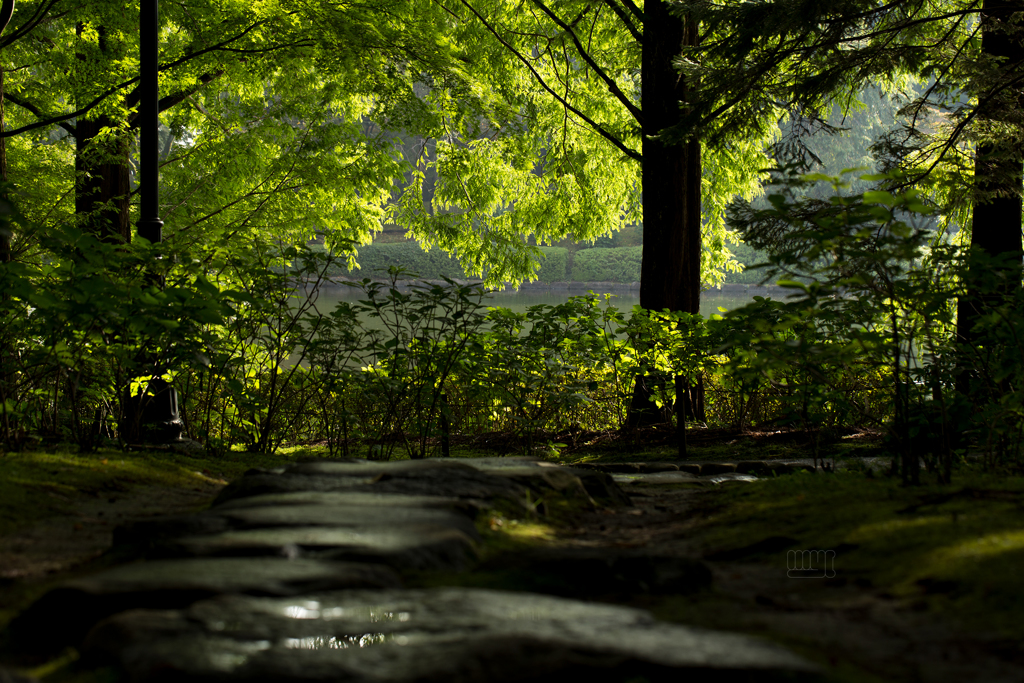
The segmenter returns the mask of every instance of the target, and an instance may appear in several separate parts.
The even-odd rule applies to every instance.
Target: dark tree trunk
[[[0,263],[8,263],[11,259],[11,234],[4,232],[0,232]],[[6,138],[0,137],[0,181],[6,183],[8,179],[7,167]],[[0,63],[0,135],[4,132],[5,128],[4,76],[3,65]],[[7,199],[6,188],[0,194],[0,199]],[[1,12],[0,17],[0,22],[4,21],[3,15],[7,12]],[[2,10],[6,10],[6,4]]]
[[[1024,184],[1024,154],[1019,137],[980,145],[976,149],[973,225],[965,295],[958,302],[958,335],[965,343],[972,343],[978,338],[973,329],[979,317],[987,307],[1021,286],[1022,251],[1022,191]],[[1020,33],[1024,27],[1012,21],[1012,13],[1024,11],[1024,2],[1002,2],[986,0],[982,13],[982,53],[1002,61],[1001,69],[1012,69],[1019,74],[1024,55],[1024,42]],[[1007,88],[986,104],[977,117],[982,121],[1003,121],[1020,126],[1024,123],[1021,119],[1019,88]],[[959,382],[963,390],[969,378],[967,372],[962,372]],[[1005,82],[1011,80],[1004,74],[999,80]]]
[[[94,118],[78,118],[74,128],[76,143],[75,169],[76,173],[76,211],[81,227],[105,241],[116,242],[130,242],[132,232],[129,220],[130,196],[129,171],[129,145],[126,128],[106,115],[99,115]],[[108,52],[107,30],[101,25],[97,30],[99,52],[106,57]],[[77,56],[84,71],[104,68],[107,64],[93,62],[82,52]],[[80,38],[83,33],[84,26],[80,24],[75,28]],[[96,94],[83,92],[80,96],[89,99]]]
[[[107,117],[102,116],[95,119],[80,119],[76,126],[76,213],[83,222],[83,227],[105,241],[130,242],[132,230],[129,219],[130,199],[129,168],[129,145],[125,135],[97,138],[103,129],[115,127],[115,123]]]
[[[660,0],[652,0],[645,5],[641,78],[642,88],[643,136],[642,160],[644,250],[641,271],[640,306],[651,311],[669,310],[698,313],[700,301],[701,212],[700,194],[701,176],[700,143],[695,140],[681,146],[666,144],[656,138],[660,132],[679,123],[681,108],[688,98],[686,84],[672,63],[682,46],[697,44],[696,22],[686,22],[670,13],[668,4]],[[666,421],[667,416],[649,401],[654,382],[668,380],[642,377],[637,380],[630,409],[629,427]],[[689,405],[684,412],[698,415],[697,405]],[[686,396],[700,393],[698,387],[691,387]]]

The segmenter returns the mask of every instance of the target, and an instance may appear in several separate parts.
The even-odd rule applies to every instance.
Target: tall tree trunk
[[[129,145],[126,126],[119,126],[117,121],[103,114],[90,118],[79,118],[75,124],[76,154],[75,159],[76,185],[75,208],[81,227],[105,241],[116,242],[130,242],[132,232],[129,220],[130,196],[129,171]],[[107,31],[102,25],[96,29],[99,52],[103,57],[96,63],[84,52],[77,53],[77,58],[82,64],[83,72],[101,70],[107,66],[103,59],[117,57],[108,53]],[[94,86],[88,84],[79,96],[90,100],[96,93],[90,91]],[[83,37],[85,26],[81,23],[75,28],[79,37]]]
[[[685,81],[672,64],[683,46],[695,45],[698,38],[696,22],[687,22],[671,14],[667,3],[660,0],[649,0],[645,6],[641,77],[642,86],[643,137],[642,160],[644,250],[641,271],[640,305],[649,311],[667,310],[699,313],[700,295],[701,220],[701,175],[700,142],[695,140],[681,146],[666,144],[656,137],[660,132],[679,123],[681,107],[689,99]],[[639,377],[635,385],[628,423],[632,427],[665,420],[650,401],[653,378]],[[693,405],[686,412],[695,413]]]
[[[1022,273],[1022,191],[1024,187],[1024,142],[1019,134],[1011,138],[978,145],[976,153],[973,221],[966,293],[958,302],[958,336],[968,344],[978,339],[973,329],[979,317],[987,307],[1020,286]],[[1010,69],[1019,74],[1024,58],[1024,25],[1012,20],[1013,13],[1024,11],[1024,1],[986,0],[982,12],[982,54],[1001,60],[1000,70]],[[1023,104],[1015,95],[1020,88],[1008,88],[984,106],[977,117],[983,122],[1007,122],[1022,126],[1020,109]],[[968,378],[967,373],[961,373],[960,384],[963,389]],[[999,80],[1004,83],[1010,80],[1004,73]],[[993,269],[993,258],[1002,260]]]
[[[126,137],[120,130],[114,136],[106,135],[99,137],[104,129],[116,127],[116,123],[104,115],[93,119],[80,119],[76,126],[76,213],[83,222],[83,226],[105,241],[130,242],[132,232],[129,219],[130,201],[129,168],[129,145]]]
[[[4,74],[3,66],[0,62],[0,182],[6,184],[8,177],[8,169],[6,147],[6,138],[1,136],[5,130]],[[0,232],[0,263],[8,263],[11,259],[11,234],[4,232]],[[7,199],[6,187],[0,193],[0,199]],[[2,15],[0,15],[0,21],[2,21]]]

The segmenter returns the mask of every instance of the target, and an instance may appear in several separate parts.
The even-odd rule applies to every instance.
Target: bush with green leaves
[[[494,420],[519,438],[526,452],[531,451],[541,433],[567,427],[601,428],[615,422],[624,388],[619,381],[626,377],[615,360],[624,357],[617,349],[625,342],[616,339],[615,333],[624,321],[612,305],[601,308],[596,294],[571,297],[563,304],[530,306],[524,314],[499,307],[490,309],[488,316],[490,331],[481,338],[476,365],[481,371],[471,386],[473,399],[491,409]]]
[[[362,388],[364,401],[375,405],[372,422],[364,418],[363,431],[375,441],[381,455],[387,459],[400,441],[411,458],[425,458],[429,440],[437,435],[441,416],[446,409],[445,390],[450,378],[462,368],[468,346],[478,343],[476,338],[485,318],[481,302],[484,292],[480,286],[460,285],[448,279],[445,285],[414,284],[404,290],[396,286],[403,270],[391,268],[389,284],[365,280],[358,285],[366,297],[351,308],[355,313],[380,323],[380,327],[364,329],[360,344],[354,354],[362,366],[361,373],[349,375]]]
[[[318,289],[337,265],[336,258],[313,247],[286,249],[258,242],[195,259],[161,244],[112,245],[69,227],[36,236],[42,257],[0,264],[0,318],[2,425],[5,448],[19,447],[34,437],[70,440],[89,450],[106,437],[124,438],[129,389],[146,394],[148,381],[157,374],[174,380],[188,432],[210,447],[271,451],[288,442],[324,442],[332,454],[391,458],[399,448],[413,458],[435,450],[445,421],[453,432],[502,431],[524,451],[539,447],[564,430],[617,428],[625,423],[636,376],[655,378],[654,401],[685,426],[680,393],[703,383],[708,424],[743,426],[787,422],[821,433],[850,424],[889,425],[904,473],[912,481],[917,456],[945,477],[958,452],[957,433],[968,431],[994,464],[1020,462],[1022,325],[1019,287],[989,301],[975,325],[976,344],[957,344],[952,305],[965,264],[953,245],[927,244],[928,233],[911,225],[912,216],[925,213],[915,196],[866,191],[813,207],[801,203],[799,179],[771,198],[770,208],[746,214],[745,238],[770,255],[767,274],[786,283],[793,296],[781,302],[761,298],[722,317],[635,310],[626,314],[591,294],[518,312],[488,307],[479,288],[456,284],[398,283],[407,274],[392,268],[389,282],[363,280],[361,301],[320,310]],[[952,378],[959,376],[980,400],[966,405]],[[555,265],[565,252],[546,249]]]
[[[568,250],[563,247],[539,247],[542,257],[539,262],[539,266],[536,275],[539,282],[544,283],[565,282],[567,277]]]
[[[30,435],[71,441],[88,451],[106,438],[124,438],[133,426],[126,423],[130,401],[145,400],[151,377],[170,376],[204,359],[211,337],[208,325],[220,323],[229,309],[227,296],[211,283],[202,265],[143,242],[129,246],[103,242],[75,228],[66,225],[36,236],[42,257],[0,264],[0,341],[3,365],[1,385],[3,442],[9,447],[21,446]]]
[[[355,277],[386,279],[391,268],[400,268],[426,280],[457,279],[465,279],[465,273],[458,260],[436,246],[425,251],[417,241],[363,245],[357,248],[357,258],[359,269],[351,270],[339,264],[332,268],[328,274]]]
[[[968,301],[962,287],[969,265],[975,272],[1006,273],[999,264],[970,264],[956,244],[945,243],[927,229],[930,210],[915,190],[895,194],[881,189],[843,195],[844,178],[787,175],[779,179],[779,192],[769,196],[770,209],[740,208],[731,221],[747,242],[769,251],[768,272],[794,293],[771,319],[753,305],[732,311],[727,316],[746,323],[749,334],[734,341],[740,350],[729,364],[736,378],[757,376],[774,387],[788,385],[797,401],[800,421],[807,425],[880,419],[890,431],[892,448],[905,483],[918,482],[920,460],[948,483],[953,462],[960,452],[954,445],[973,432],[993,460],[1019,459],[1024,414],[1015,388],[1022,382],[1019,315],[1022,298],[1020,283],[983,285],[981,290],[991,292],[973,326],[973,340],[966,344],[956,326],[956,303]],[[873,383],[888,394],[889,410],[879,410],[877,393],[848,380],[852,377],[874,377]],[[823,181],[836,190],[829,201],[806,199],[805,187]],[[863,180],[889,182],[899,181],[895,175],[874,175]]]
[[[576,252],[573,257],[572,280],[579,282],[608,282],[631,283],[640,281],[640,269],[643,246],[634,247],[585,249]]]
[[[212,444],[242,444],[248,451],[273,452],[285,439],[294,439],[298,426],[304,423],[329,377],[310,368],[310,355],[322,352],[323,337],[338,324],[338,318],[317,310],[318,291],[337,260],[331,255],[308,247],[290,247],[282,251],[271,245],[255,242],[250,249],[231,252],[217,263],[224,294],[230,299],[230,315],[208,329],[213,339],[207,349],[206,362],[177,378],[186,427],[193,434]]]

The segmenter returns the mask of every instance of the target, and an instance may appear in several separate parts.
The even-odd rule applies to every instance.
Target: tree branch
[[[642,26],[644,18],[644,14],[642,10],[631,0],[622,0],[622,4],[629,9],[631,13],[640,23]]]
[[[954,127],[932,163],[926,169],[916,176],[909,178],[898,186],[899,188],[908,187],[930,175],[937,166],[958,141],[969,123],[977,117],[982,114],[984,107],[1006,89],[1015,87],[1024,82],[1024,75],[1020,75],[1007,82],[993,86],[984,98],[979,97],[977,105],[969,112],[967,116]]]
[[[631,35],[638,43],[642,43],[642,34],[632,21],[624,9],[617,4],[615,0],[604,0],[605,4],[612,10],[621,21]]]
[[[41,22],[48,12],[60,0],[50,0],[37,6],[31,17],[21,26],[12,33],[8,34],[0,43],[0,49],[1,49],[21,38],[37,26]]]
[[[180,103],[193,95],[203,86],[217,79],[225,72],[222,69],[210,74],[205,74],[199,78],[199,83],[196,87],[186,91],[182,91],[159,99],[158,104],[158,112],[163,112]],[[138,112],[128,118],[130,127],[135,128],[139,127],[138,116]],[[137,88],[131,92],[135,97],[135,101],[128,105],[130,106],[138,101]]]
[[[612,95],[622,103],[638,123],[643,127],[643,114],[640,108],[633,103],[622,91],[614,80],[600,67],[582,44],[572,27],[567,24],[540,0],[532,0],[556,25],[568,34],[581,57],[605,83]]]
[[[215,51],[240,52],[249,54],[258,53],[266,53],[289,47],[304,47],[310,45],[312,41],[296,41],[292,43],[275,45],[264,49],[252,50],[228,49],[227,45],[240,39],[270,21],[266,20],[253,24],[240,33],[216,44],[185,56],[164,65],[159,68],[161,72],[169,70],[205,54]],[[0,137],[7,138],[32,130],[64,122],[84,115],[100,104],[108,97],[138,82],[140,77],[134,77],[110,88],[99,95],[82,108],[66,114],[52,117],[10,130],[5,130]],[[133,103],[138,101],[137,91],[133,90],[126,100]]]
[[[468,0],[458,0],[461,4],[467,8],[496,39],[504,47],[516,57],[531,73],[540,86],[564,107],[586,122],[592,129],[611,143],[630,158],[639,161],[643,159],[641,154],[625,145],[622,141],[595,121],[574,107],[547,84],[543,78],[524,56],[503,38],[491,24],[473,7],[469,4]]]
[[[37,106],[15,94],[8,93],[4,93],[4,99],[9,101],[24,109],[39,118],[43,118],[44,114]],[[58,124],[62,128],[72,135],[76,135],[76,127],[66,121]]]

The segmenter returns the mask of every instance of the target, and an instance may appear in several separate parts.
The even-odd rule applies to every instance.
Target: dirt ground
[[[1024,682],[1024,652],[1019,644],[980,634],[958,631],[939,617],[866,586],[838,577],[830,580],[794,580],[778,569],[756,561],[709,559],[714,578],[713,589],[687,597],[638,596],[630,604],[649,609],[659,617],[688,624],[771,636],[833,671],[837,680],[948,683],[974,682],[997,683]],[[151,487],[118,494],[111,498],[82,500],[75,513],[35,524],[0,540],[0,608],[9,612],[31,595],[61,579],[97,565],[96,560],[110,547],[113,529],[120,524],[150,516],[196,510],[208,504],[220,488],[212,484],[197,491]],[[716,551],[701,541],[697,523],[714,509],[714,490],[661,490],[651,488],[631,492],[635,508],[586,513],[556,541],[559,545],[602,548],[644,548],[656,553],[706,557]]]

